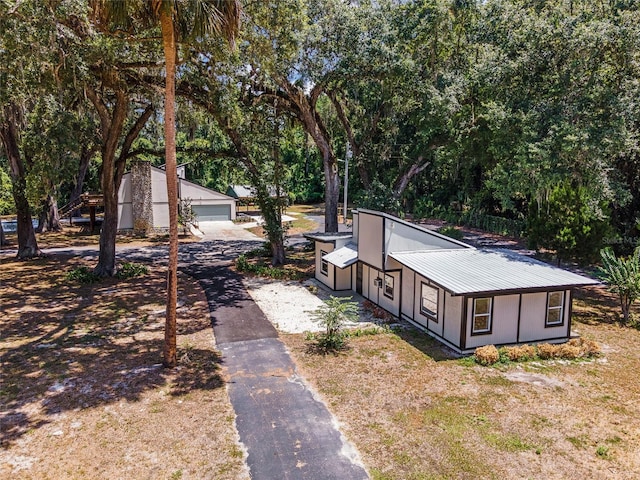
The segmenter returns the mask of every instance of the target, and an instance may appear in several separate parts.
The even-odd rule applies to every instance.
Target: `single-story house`
[[[459,353],[470,353],[477,347],[489,344],[500,345],[546,342],[561,343],[571,338],[572,288],[596,284],[595,280],[558,268],[508,250],[479,249],[425,228],[377,211],[360,209],[353,212],[353,233],[322,233],[305,235],[315,242],[316,264],[315,278],[334,291],[353,290],[396,316],[407,320]]]
[[[133,162],[131,172],[124,174],[118,194],[118,229],[139,231],[166,230],[169,225],[168,199],[167,195],[166,174],[165,170],[151,166],[149,162]],[[207,221],[234,220],[236,215],[236,200],[228,196],[177,177],[179,199],[189,203],[198,222]]]

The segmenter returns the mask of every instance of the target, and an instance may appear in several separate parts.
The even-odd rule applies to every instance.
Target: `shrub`
[[[530,345],[520,345],[522,346],[507,347],[507,355],[510,361],[515,361],[513,362],[530,360],[535,357],[535,348]]]
[[[65,276],[68,281],[74,281],[78,282],[82,284],[91,284],[96,282],[100,280],[100,277],[94,273],[91,269],[85,266],[82,266],[71,269]]]
[[[500,357],[498,350],[494,345],[488,345],[476,348],[474,355],[477,362],[483,365],[491,365],[497,363]]]
[[[566,344],[559,345],[556,356],[563,359],[570,359],[570,360],[579,358],[581,355],[581,348],[578,346],[572,345],[569,343],[564,343]]]
[[[602,350],[600,345],[596,342],[592,340],[582,340],[581,348],[582,350],[582,355],[586,357],[591,357],[598,356],[602,354]]]
[[[116,274],[117,278],[122,279],[126,279],[144,275],[148,274],[148,267],[144,265],[128,262],[126,262],[121,265]]]
[[[552,344],[544,343],[542,344],[538,344],[536,350],[537,348],[537,353],[540,358],[544,360],[545,359],[551,359],[556,357],[558,353],[558,349],[559,349],[558,345]]]
[[[600,275],[607,284],[610,291],[618,295],[619,300],[623,316],[624,323],[629,322],[631,305],[640,297],[640,246],[637,246],[632,255],[627,258],[617,257],[610,247],[601,250],[600,253],[603,265],[599,270]]]
[[[345,346],[347,336],[343,330],[344,322],[350,320],[356,320],[358,312],[358,303],[351,301],[352,297],[347,297],[343,298],[331,296],[321,307],[312,312],[312,317],[316,319],[325,329],[324,333],[317,336],[316,339],[318,346],[325,350],[338,350]]]

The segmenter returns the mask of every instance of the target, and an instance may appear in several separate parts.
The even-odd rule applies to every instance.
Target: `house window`
[[[430,317],[433,321],[437,322],[438,302],[438,289],[422,282],[421,287],[421,299],[420,312],[424,315]]]
[[[384,282],[385,282],[384,289],[384,295],[389,298],[393,299],[394,293],[394,277],[390,275],[386,274],[385,273]]]
[[[492,327],[492,298],[475,298],[473,308],[472,335],[479,334],[490,334]]]
[[[327,252],[322,250],[320,251],[321,261],[321,272],[323,275],[328,276],[328,261],[323,258],[327,253]]]
[[[554,292],[548,292],[547,307],[546,326],[553,326],[562,325],[564,322],[564,317],[563,313],[564,307],[564,292],[560,291]]]

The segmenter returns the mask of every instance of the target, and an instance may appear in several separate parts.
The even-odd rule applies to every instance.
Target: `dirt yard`
[[[533,362],[497,367],[482,367],[452,356],[436,342],[412,329],[350,339],[350,350],[335,355],[321,356],[311,351],[303,335],[283,335],[303,374],[319,391],[343,426],[343,431],[359,450],[374,479],[573,479],[640,479],[640,384],[636,375],[640,368],[640,332],[637,328],[623,327],[614,322],[615,305],[604,291],[583,291],[575,308],[575,330],[585,337],[597,340],[606,353],[595,361],[559,361]]]
[[[192,278],[180,276],[178,326],[179,367],[169,372],[160,366],[164,326],[164,298],[166,272],[158,271],[128,280],[112,279],[87,286],[65,279],[66,272],[82,264],[80,260],[57,256],[27,262],[3,259],[0,271],[0,295],[2,302],[0,353],[2,380],[0,387],[1,421],[0,478],[53,479],[215,478],[228,479],[249,478],[244,466],[244,453],[237,442],[233,411],[228,399],[203,292]]]

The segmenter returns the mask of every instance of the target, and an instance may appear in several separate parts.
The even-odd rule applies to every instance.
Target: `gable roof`
[[[454,295],[483,294],[531,291],[540,291],[598,284],[596,280],[561,269],[508,250],[487,250],[470,248],[466,249],[392,252],[389,256],[412,270],[437,284]]]

